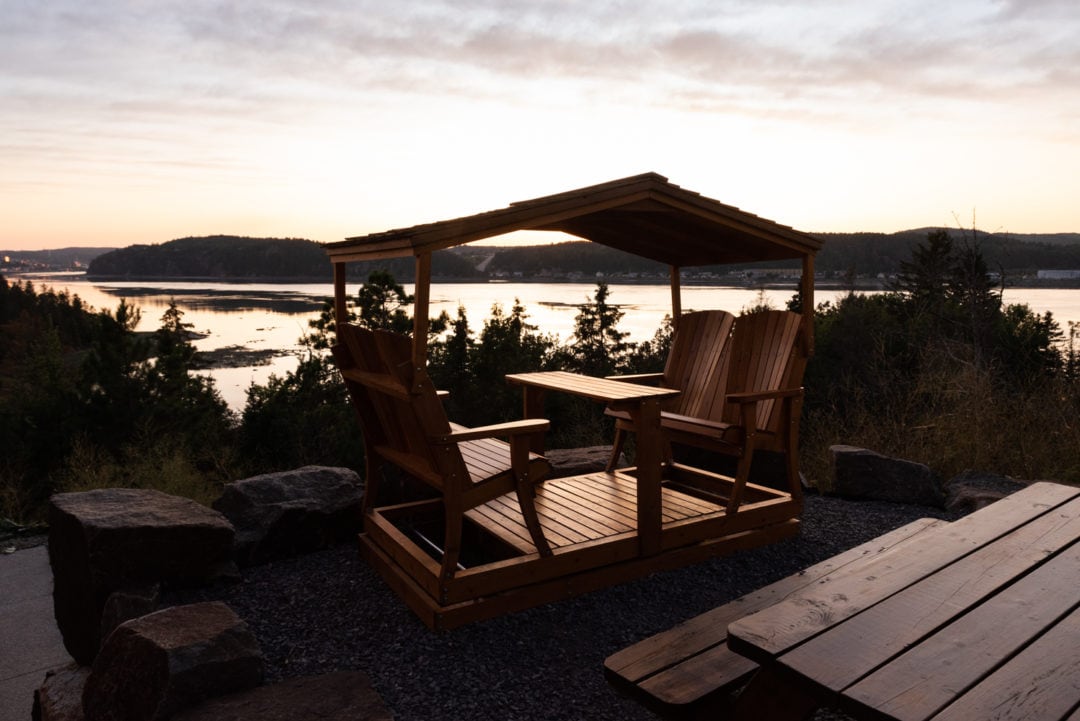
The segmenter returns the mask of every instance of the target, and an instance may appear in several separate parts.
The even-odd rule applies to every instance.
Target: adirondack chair
[[[786,311],[762,311],[741,315],[735,320],[731,335],[713,368],[714,382],[685,388],[684,395],[700,396],[682,400],[682,409],[661,412],[661,424],[667,444],[679,443],[728,455],[737,459],[734,488],[727,502],[728,513],[736,513],[748,479],[755,450],[777,451],[785,455],[785,472],[788,491],[796,498],[802,497],[798,474],[798,427],[803,393],[801,383],[805,362],[798,345],[802,317],[798,314]],[[615,415],[617,433],[633,431],[632,419]]]
[[[662,387],[677,389],[681,392],[664,411],[694,417],[705,417],[708,413],[707,403],[715,396],[717,387],[724,379],[718,369],[725,357],[725,352],[735,318],[731,313],[722,310],[691,311],[680,316],[663,372],[614,376],[618,380],[641,383],[656,383]],[[613,447],[606,471],[614,470],[632,426],[627,413],[610,410],[606,413],[617,418]]]
[[[533,435],[545,433],[550,423],[540,418],[472,428],[449,423],[436,391],[423,367],[413,366],[411,342],[407,336],[340,323],[334,354],[353,404],[359,414],[367,458],[365,515],[378,492],[378,483],[388,464],[435,489],[441,494],[446,532],[443,539],[440,580],[445,582],[459,570],[464,513],[510,491],[515,493],[532,540],[541,556],[552,554],[540,525],[534,503],[534,485],[550,474],[551,466],[544,457],[528,452]],[[509,438],[508,443],[496,439]]]

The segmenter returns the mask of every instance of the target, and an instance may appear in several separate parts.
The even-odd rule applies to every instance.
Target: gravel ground
[[[441,633],[428,631],[349,545],[245,570],[242,582],[174,595],[169,604],[219,598],[233,608],[252,628],[268,661],[268,681],[340,670],[363,670],[399,721],[454,719],[499,720],[656,719],[650,712],[616,694],[603,679],[602,662],[608,655],[641,639],[915,519],[927,516],[949,518],[944,512],[925,507],[873,502],[859,502],[809,495],[799,538],[633,581],[587,595]],[[828,712],[819,712],[819,720],[844,718]]]

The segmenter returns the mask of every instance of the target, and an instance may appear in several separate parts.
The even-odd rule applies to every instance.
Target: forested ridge
[[[252,238],[221,235],[179,239],[160,244],[131,246],[99,255],[90,262],[87,274],[92,279],[138,278],[308,280],[329,281],[332,270],[322,245],[306,239]],[[554,244],[518,247],[468,246],[434,253],[432,274],[436,280],[481,280],[499,278],[556,280],[604,276],[614,281],[665,277],[668,271],[664,265],[591,242],[573,241]],[[1004,273],[1007,281],[1018,283],[1044,269],[1080,270],[1080,234],[1018,235],[952,230],[946,231],[958,244],[977,246],[991,271]],[[823,233],[813,234],[825,242],[814,263],[817,271],[824,274],[843,274],[853,277],[895,276],[912,256],[912,250],[932,230],[922,229],[891,233]],[[415,268],[411,257],[351,264],[347,267],[351,277],[364,279],[374,270],[384,270],[403,282],[412,282]],[[795,261],[788,263],[749,264],[734,266],[709,266],[692,269],[697,275],[722,277],[737,273],[799,267]]]
[[[332,266],[322,245],[313,241],[295,238],[256,238],[219,235],[215,236],[183,238],[160,244],[130,246],[97,256],[89,263],[86,276],[92,279],[132,278],[137,279],[177,278],[190,279],[246,279],[331,281]],[[432,273],[435,277],[460,279],[483,278],[484,274],[457,255],[441,253],[433,261]],[[380,269],[393,273],[397,277],[411,279],[414,270],[412,258],[401,258],[371,263],[360,262],[350,264],[348,270],[351,277],[363,279],[373,270]]]

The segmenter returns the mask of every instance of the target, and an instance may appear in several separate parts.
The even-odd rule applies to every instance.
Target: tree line
[[[330,280],[331,270],[323,246],[310,240],[211,236],[179,239],[156,245],[135,245],[96,256],[88,266],[88,278],[148,278],[303,279]],[[482,280],[495,276],[512,277],[623,276],[640,275],[664,278],[670,270],[663,264],[588,241],[572,241],[550,245],[474,248],[466,246],[437,252],[433,256],[433,277],[443,280]],[[1080,269],[1080,234],[1019,236],[941,229],[932,232],[948,234],[953,242],[977,244],[990,271],[1004,274],[1007,282],[1017,281],[1041,269]],[[893,276],[900,272],[929,231],[923,230],[892,233],[847,233],[813,234],[825,242],[814,263],[818,272],[856,276]],[[416,268],[411,257],[391,260],[353,263],[348,266],[350,277],[362,280],[376,270],[386,271],[402,282],[412,282]],[[799,269],[798,261],[698,267],[694,272],[760,271],[770,269]]]
[[[210,380],[196,373],[196,356],[181,309],[170,304],[154,334],[135,333],[140,311],[123,301],[115,310],[91,310],[78,297],[0,278],[0,506],[0,515],[24,522],[41,517],[49,493],[105,486],[149,486],[207,501],[217,496],[223,483],[253,474],[310,464],[343,465],[363,471],[363,446],[356,420],[329,352],[335,334],[330,300],[305,337],[296,369],[249,388],[243,411],[231,413]],[[973,468],[1021,477],[1080,482],[1080,462],[1072,450],[1080,446],[1080,362],[1075,325],[1063,331],[1049,313],[1037,314],[1025,305],[1006,305],[979,248],[937,231],[918,244],[889,292],[871,295],[854,293],[815,308],[816,352],[806,369],[801,451],[803,468],[810,479],[828,480],[828,446],[844,442],[927,463],[944,474]],[[612,298],[618,293],[602,283],[580,304],[572,335],[564,342],[532,325],[523,305],[493,306],[489,316],[475,327],[462,309],[432,320],[428,369],[437,386],[450,390],[447,415],[461,423],[477,425],[521,417],[521,393],[502,382],[504,374],[561,368],[596,376],[662,370],[671,340],[669,320],[648,341],[632,344],[618,327],[623,312]],[[411,333],[411,298],[391,273],[374,270],[350,302],[350,318],[369,326]],[[611,428],[596,403],[549,393],[550,447],[591,445],[610,441]],[[798,296],[788,306],[799,311]]]
[[[87,278],[167,278],[266,279],[271,280],[298,279],[328,281],[332,280],[332,268],[322,245],[310,240],[294,238],[256,238],[229,236],[209,236],[178,239],[159,244],[139,244],[101,254],[93,258],[87,267]],[[453,253],[439,253],[433,263],[432,273],[437,278],[480,279],[487,277],[466,260]],[[411,279],[415,271],[410,258],[385,261],[352,263],[348,269],[350,277],[363,279],[372,271],[380,269],[393,273],[398,277]]]

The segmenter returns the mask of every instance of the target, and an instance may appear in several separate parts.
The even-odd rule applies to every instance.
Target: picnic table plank
[[[1080,546],[1075,544],[971,611],[854,685],[845,694],[855,705],[873,709],[897,719],[916,721],[930,718],[962,689],[969,689],[992,671],[1001,658],[1008,658],[1022,649],[1042,632],[1049,620],[1066,614],[1077,607],[1077,594],[1063,591],[1063,581],[1070,589],[1080,577]],[[1063,654],[1058,653],[1058,662],[1063,661]]]
[[[931,575],[901,596],[893,596],[785,654],[781,660],[784,666],[838,693],[922,638],[930,634],[982,599],[1000,590],[1044,561],[1046,557],[1068,547],[1080,534],[1080,497],[1061,507],[1062,513],[1049,513],[1019,528],[992,545],[984,547]]]
[[[863,564],[897,546],[908,542],[926,530],[944,525],[943,521],[929,518],[917,520],[767,586],[688,620],[673,628],[650,637],[609,656],[605,662],[605,675],[615,687],[630,694],[639,689],[667,704],[680,705],[696,702],[707,690],[721,689],[739,681],[757,668],[757,664],[729,650],[726,644],[728,624],[775,603],[794,593],[822,582],[831,574],[852,565]]]
[[[894,549],[880,556],[871,575],[865,577],[861,568],[841,570],[831,576],[828,583],[818,584],[772,606],[766,616],[753,615],[732,623],[729,629],[729,643],[734,650],[755,660],[767,662],[836,624],[838,620],[850,617],[961,558],[1019,526],[1080,495],[1080,489],[1054,483],[1038,483],[1040,492],[1035,494],[1013,494],[972,515],[960,519],[934,533],[918,537],[901,549]]]
[[[999,663],[1019,652],[1043,631],[1048,621],[1066,615],[1078,605],[1074,582],[1080,577],[1080,545],[1075,544],[1038,567],[1020,582],[1010,585],[848,689],[844,694],[855,706],[874,710],[903,721],[919,721],[930,718],[962,689],[973,687]],[[1068,654],[1059,654],[1058,662],[1066,662]]]
[[[934,721],[966,721],[973,718],[982,721],[1017,721],[1035,719],[1047,721],[1080,719],[1080,707],[1076,707],[1077,690],[1080,686],[1080,655],[1075,651],[1080,645],[1080,608],[1073,611],[1022,652],[937,716]]]

